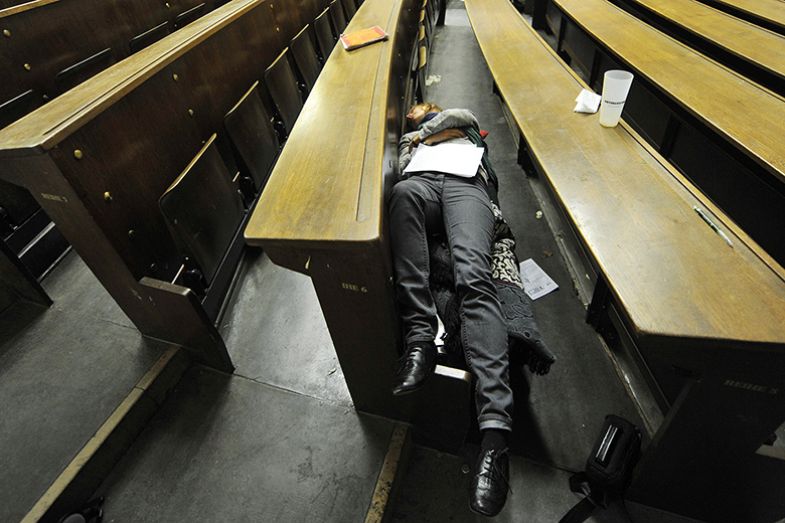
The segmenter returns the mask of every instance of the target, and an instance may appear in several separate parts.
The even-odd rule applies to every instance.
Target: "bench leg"
[[[598,277],[594,290],[592,298],[587,311],[586,322],[594,328],[610,345],[614,345],[616,334],[608,313],[608,308],[610,304],[611,294],[606,282],[602,277]]]
[[[436,24],[438,26],[444,26],[445,22],[447,4],[449,0],[443,0],[440,4],[439,13]]]
[[[184,347],[198,361],[224,372],[231,372],[233,368],[224,342],[196,296],[190,289],[149,278],[137,279],[114,244],[110,235],[95,218],[70,182],[61,172],[57,164],[47,156],[27,158],[7,173],[25,184],[47,214],[124,312],[143,335],[158,339]],[[31,172],[45,173],[39,177],[24,176]]]
[[[517,159],[518,164],[529,177],[537,177],[537,171],[529,153],[529,146],[522,132],[519,136],[519,143]]]

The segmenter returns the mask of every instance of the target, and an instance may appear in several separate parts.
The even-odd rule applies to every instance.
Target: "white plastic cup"
[[[602,98],[599,116],[599,124],[605,127],[615,127],[619,122],[627,96],[633,80],[633,74],[627,71],[619,70],[610,70],[605,73],[602,92]]]

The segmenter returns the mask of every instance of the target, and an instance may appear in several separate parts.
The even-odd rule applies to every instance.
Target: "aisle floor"
[[[534,302],[534,311],[546,342],[558,359],[547,376],[524,375],[522,386],[516,390],[515,426],[510,499],[497,521],[557,521],[579,498],[568,490],[570,472],[582,469],[606,414],[618,414],[640,425],[640,417],[616,373],[604,346],[593,329],[585,321],[586,311],[574,287],[573,280],[547,221],[548,216],[536,217],[541,208],[524,172],[517,164],[517,137],[511,132],[499,99],[493,92],[493,81],[473,33],[462,0],[452,0],[448,7],[445,26],[436,33],[432,50],[429,74],[433,81],[426,92],[426,99],[445,107],[466,107],[476,114],[482,128],[490,132],[487,139],[494,168],[499,178],[501,208],[517,239],[516,253],[520,260],[531,258],[557,282],[560,289]],[[473,463],[476,447],[468,444],[461,457],[449,456],[417,446],[394,513],[395,521],[472,521],[484,519],[469,512],[466,494],[469,476],[461,472]],[[594,521],[621,522],[630,520],[622,506],[614,506],[592,517]]]
[[[47,310],[19,301],[0,314],[0,465],[0,521],[20,521],[155,362],[169,345],[142,337],[77,254],[71,251],[41,284],[55,303]]]

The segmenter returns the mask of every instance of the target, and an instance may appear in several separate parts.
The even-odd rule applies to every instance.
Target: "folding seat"
[[[288,136],[291,131],[303,105],[303,99],[295,75],[288,58],[288,47],[284,50],[266,70],[264,74],[264,82],[270,94],[272,101],[275,106],[283,131],[284,136]]]
[[[355,14],[357,9],[357,7],[354,2],[354,0],[340,0],[346,17],[347,21],[351,21]]]
[[[312,90],[315,83],[321,70],[321,63],[312,42],[311,33],[314,31],[310,25],[306,25],[292,40],[289,47],[296,67],[300,74],[303,84],[303,92],[308,93]]]
[[[114,63],[114,59],[111,48],[106,48],[72,65],[65,68],[56,74],[55,79],[56,90],[60,93],[64,92],[81,83],[106,68],[110,64]]]
[[[169,21],[165,21],[160,24],[135,36],[130,40],[129,45],[130,52],[134,53],[148,46],[169,34]]]
[[[206,5],[204,2],[179,14],[175,17],[174,24],[175,29],[179,29],[201,17],[206,11]]]
[[[186,261],[185,268],[199,270],[207,287],[211,284],[216,273],[238,230],[245,213],[241,197],[231,179],[215,143],[217,135],[213,134],[185,169],[159,199],[159,208],[172,235]]]
[[[341,5],[339,0],[333,0],[328,7],[331,21],[336,39],[343,33],[347,25],[347,23],[343,8]]]
[[[274,164],[280,148],[272,123],[272,119],[263,104],[258,91],[261,87],[257,80],[251,87],[227,114],[224,119],[224,124],[234,152],[239,164],[241,172],[253,182],[254,192],[257,193],[263,189]]]
[[[335,46],[337,39],[333,31],[329,16],[329,9],[325,9],[314,21],[314,29],[318,46],[317,48],[325,63]]]

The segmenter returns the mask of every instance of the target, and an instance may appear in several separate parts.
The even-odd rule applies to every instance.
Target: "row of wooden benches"
[[[288,3],[257,0],[234,0],[104,71],[0,131],[0,177],[29,188],[67,238],[142,333],[186,346],[202,361],[225,370],[232,366],[214,323],[243,247],[238,232],[264,183],[282,141],[291,133],[305,100],[329,107],[331,94],[313,95],[321,80],[318,48],[340,61],[346,52],[333,50],[347,17],[355,14],[356,5],[336,0],[304,27],[294,27],[301,15]],[[402,31],[410,31],[416,36],[402,40],[396,33],[401,13],[388,6],[388,17],[369,22],[391,28],[391,38],[407,58],[404,74],[396,79],[414,78],[407,96],[415,91],[419,61],[408,62],[409,51],[419,44],[428,47],[420,36],[430,33],[437,13],[424,1]]]
[[[4,74],[4,81],[0,87],[0,128],[16,120],[112,64],[130,55],[224,3],[224,0],[199,3],[187,0],[127,2],[82,0],[66,1],[38,0],[0,10],[0,67]],[[56,230],[42,234],[51,225],[48,219],[26,190],[0,181],[0,231],[11,251],[21,256],[34,277],[42,277],[61,252],[63,242]],[[317,0],[309,0],[297,9],[292,16],[276,16],[270,29],[290,34],[312,20],[321,10]],[[324,17],[328,33],[334,33],[338,22],[332,15],[339,10],[342,19],[346,15],[339,9]],[[324,39],[324,55],[330,51],[333,38]],[[27,243],[35,239],[39,245]]]
[[[286,47],[295,36],[313,55],[309,65],[319,68],[310,33],[298,25],[302,15],[292,3],[255,0],[234,0],[96,75],[0,131],[3,179],[28,188],[134,323],[146,334],[195,348],[204,360],[222,368],[231,368],[223,343],[212,324],[222,301],[221,293],[206,293],[204,305],[196,294],[171,282],[192,284],[197,292],[218,286],[226,289],[243,246],[240,240],[226,253],[226,237],[239,238],[237,230],[264,179],[271,160],[297,116],[303,100]],[[237,133],[252,133],[253,147],[230,139],[229,127]],[[341,3],[334,3],[321,19],[329,21],[331,11],[340,10],[340,21],[347,19]],[[191,234],[204,226],[202,246],[194,246]],[[213,174],[190,183],[189,170],[196,173],[208,170]],[[204,195],[189,192],[203,182],[214,193]],[[178,214],[187,203],[201,205],[190,209],[187,216]],[[328,21],[330,46],[337,40]],[[242,181],[243,197],[237,195],[237,183]],[[280,138],[273,130],[273,122],[279,122]],[[264,89],[255,83],[264,79]],[[224,118],[233,109],[224,128]]]
[[[785,261],[785,244],[781,232],[785,225],[785,145],[779,140],[785,120],[785,105],[783,97],[761,86],[741,73],[733,71],[655,29],[607,1],[541,0],[544,26],[554,33],[554,47],[593,88],[599,89],[604,71],[615,68],[631,69],[637,76],[624,110],[625,118],[661,153],[714,201],[780,265]],[[784,38],[742,22],[731,38],[742,41],[742,34],[750,47],[769,41],[761,53],[770,55],[769,64],[781,74],[785,71]],[[690,0],[672,0],[672,3],[695,3]],[[729,17],[714,11],[714,16]],[[712,9],[693,5],[697,9]]]
[[[220,5],[223,1],[200,2],[188,0],[120,2],[114,1],[75,0],[71,1],[36,0],[18,5],[3,5],[0,14],[0,70],[4,76],[0,87],[0,129],[55,98],[77,84]],[[27,282],[43,299],[38,301],[45,305],[49,300],[38,283],[68,251],[68,243],[27,190],[0,180],[0,237],[8,267],[17,267],[17,271],[6,271],[3,278],[8,281]],[[4,308],[18,298],[6,285],[0,292],[0,304]]]
[[[658,407],[642,411],[653,439],[637,469],[627,500],[708,521],[771,521],[785,516],[785,508],[777,488],[785,476],[785,454],[770,445],[771,435],[785,420],[785,405],[781,397],[785,359],[785,275],[782,269],[690,180],[627,121],[614,129],[600,128],[597,117],[572,113],[573,100],[581,88],[599,88],[597,58],[588,57],[570,36],[573,27],[560,24],[558,51],[574,45],[565,55],[575,71],[503,0],[466,0],[469,17],[503,101],[521,135],[521,159],[531,175],[539,178],[558,212],[550,218],[567,239],[568,259],[575,261],[579,287],[585,287],[591,299],[587,318],[606,339],[626,379],[642,374]],[[662,51],[663,39],[605,1],[555,0],[583,29],[609,47],[620,50],[622,37],[635,45],[624,48],[625,64],[641,65],[639,76],[668,87],[695,114],[711,114],[712,125],[730,135],[756,126],[774,135],[770,138],[740,140],[748,153],[768,156],[775,171],[782,165],[775,133],[784,120],[770,117],[783,111],[783,101],[761,89],[754,107],[721,86],[732,79],[743,93],[754,93],[754,86],[675,44]],[[728,235],[729,244],[703,221],[697,208]],[[577,59],[593,67],[587,71],[575,66]]]

